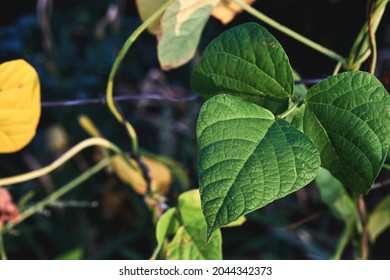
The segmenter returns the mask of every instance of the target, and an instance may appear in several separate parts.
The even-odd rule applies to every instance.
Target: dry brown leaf
[[[213,10],[211,14],[211,15],[219,20],[224,24],[227,24],[232,21],[236,14],[243,12],[242,8],[232,1],[226,0],[221,0],[218,4]],[[248,4],[252,4],[256,1],[254,0],[243,0]]]

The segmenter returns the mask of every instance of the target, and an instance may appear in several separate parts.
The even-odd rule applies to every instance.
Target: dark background
[[[50,24],[53,46],[49,51],[44,44],[45,39],[38,21],[36,10],[37,0],[10,1],[0,9],[0,63],[22,57],[36,68],[40,76],[43,101],[96,98],[104,94],[108,74],[117,53],[126,39],[140,23],[134,1],[54,0]],[[142,199],[112,175],[103,173],[96,176],[66,196],[67,200],[98,202],[99,207],[51,208],[21,224],[12,235],[5,236],[7,252],[12,259],[52,259],[75,249],[80,251],[82,258],[97,259],[144,259],[150,257],[155,245],[153,220]],[[249,215],[247,223],[242,227],[223,230],[225,259],[326,259],[332,254],[343,227],[320,201],[314,185],[308,187]],[[182,165],[188,172],[190,183],[186,186],[176,184],[172,190],[170,203],[174,204],[175,198],[182,190],[197,187],[195,131],[196,116],[202,101],[180,104],[144,100],[121,104],[125,114],[135,127],[143,150],[168,156]],[[93,120],[105,136],[126,151],[130,141],[104,105],[88,105],[88,106],[44,108],[36,136],[31,144],[18,153],[0,156],[0,176],[4,177],[25,172],[35,167],[47,165],[67,148],[88,137],[78,124],[77,119],[80,114],[86,114]],[[346,56],[367,15],[366,1],[358,0],[279,0],[275,1],[257,1],[254,6],[272,18],[321,44]],[[137,41],[127,55],[116,80],[116,94],[137,94],[150,88],[162,94],[170,89],[182,96],[193,94],[189,86],[193,61],[176,70],[164,72],[158,70],[155,37],[145,33]],[[331,74],[335,66],[335,62],[279,32],[265,26],[280,42],[289,56],[291,64],[303,78],[323,78]],[[62,186],[94,162],[94,151],[86,151],[47,178],[23,183],[11,190],[16,201],[29,191],[34,190],[36,194],[33,201],[43,198],[55,188]],[[200,53],[212,39],[226,29],[244,22],[257,20],[244,12],[226,26],[211,18],[205,27],[199,47]],[[381,57],[390,52],[390,14],[387,9],[377,34],[378,48]],[[97,26],[106,13],[108,5],[117,3],[122,7],[119,27],[109,26],[97,35]],[[390,242],[388,229],[371,248],[370,259],[389,259]],[[366,198],[369,210],[389,192],[388,187],[373,191]],[[290,230],[289,225],[311,216],[318,217]],[[352,259],[353,249],[349,245],[343,257]],[[65,141],[62,147],[53,148],[50,144]],[[387,173],[381,175],[378,180],[389,178]]]

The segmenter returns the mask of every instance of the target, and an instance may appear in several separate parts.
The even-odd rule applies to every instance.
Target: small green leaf
[[[294,95],[297,100],[303,100],[306,95],[308,90],[305,84],[304,83],[300,83],[300,84],[295,85]],[[295,71],[293,71],[294,77],[296,81],[298,81],[302,79],[299,74]]]
[[[246,222],[246,218],[243,216],[242,216],[237,219],[237,220],[230,223],[224,226],[224,228],[237,227],[242,225]]]
[[[180,215],[182,224],[178,229],[172,241],[168,244],[167,253],[167,259],[176,260],[209,260],[213,259],[217,260],[222,259],[222,239],[220,231],[217,232],[206,245],[205,235],[206,235],[207,226],[202,213],[200,199],[198,190],[191,190],[180,195],[177,208]]]
[[[349,195],[348,195],[340,181],[333,177],[329,171],[325,169],[320,168],[315,180],[318,189],[320,194],[321,199],[330,209],[335,217],[347,223],[349,222],[353,222],[356,220],[357,216],[356,208],[353,201]]]
[[[158,37],[158,56],[160,63],[162,69],[167,70],[179,67],[189,61],[194,55],[204,27],[214,7],[219,1],[217,0],[176,0],[165,12],[161,20],[161,30]]]
[[[370,215],[369,218],[367,226],[370,234],[370,238],[372,242],[375,242],[376,238],[384,231],[390,226],[390,196],[387,196],[376,206]]]
[[[280,113],[287,108],[289,98],[292,97],[294,88],[294,79],[292,70],[287,56],[283,49],[276,39],[265,29],[259,25],[254,23],[247,23],[242,25],[235,27],[223,33],[211,42],[204,52],[199,62],[195,67],[192,78],[192,87],[205,98],[209,98],[215,95],[226,93],[242,97],[246,100],[255,103],[264,107],[275,113]]]
[[[320,164],[318,151],[313,143],[304,135],[283,119],[276,119],[271,112],[257,105],[245,101],[238,97],[227,95],[218,95],[208,100],[201,109],[197,127],[197,135],[199,147],[199,173],[202,208],[208,227],[208,238],[215,230],[236,220],[241,216],[289,194],[304,186],[314,179]]]
[[[151,259],[155,260],[160,253],[160,251],[164,248],[164,244],[168,237],[168,235],[173,234],[177,231],[180,225],[180,224],[176,217],[177,213],[177,212],[176,208],[170,208],[164,213],[158,221],[156,227],[156,234],[157,246],[153,253]]]
[[[329,78],[313,86],[308,92],[305,98],[306,105],[298,115],[302,117],[301,126],[305,134],[309,136],[320,151],[322,166],[327,169],[345,186],[358,193],[367,193],[371,187],[381,168],[385,159],[390,142],[390,99],[389,95],[381,83],[373,76],[364,72],[347,72]]]
[[[156,239],[159,246],[161,246],[166,238],[168,237],[168,235],[173,233],[177,230],[179,226],[179,222],[176,218],[176,208],[170,208],[164,213],[158,221],[157,223],[156,230]]]
[[[55,258],[57,260],[81,260],[83,256],[83,252],[82,248],[78,247],[75,248],[60,255]]]

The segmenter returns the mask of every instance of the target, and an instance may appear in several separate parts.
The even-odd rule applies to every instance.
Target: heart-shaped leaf
[[[35,135],[40,116],[40,84],[38,75],[34,68],[22,59],[6,62],[0,65],[0,153],[10,153],[18,151],[27,145]]]
[[[306,135],[310,137],[320,151],[322,166],[329,170],[345,186],[358,193],[367,193],[370,189],[382,166],[385,159],[390,142],[390,96],[378,79],[366,72],[347,72],[329,78],[313,86],[308,92],[305,98],[305,106],[298,115],[302,120],[301,127]]]
[[[283,119],[276,119],[271,112],[255,104],[247,102],[238,97],[227,95],[218,95],[208,100],[201,109],[197,127],[197,135],[199,147],[199,174],[202,208],[208,227],[208,239],[215,230],[237,219],[241,216],[299,189],[313,180],[319,168],[320,163],[318,151],[313,143],[303,134]]]
[[[276,39],[265,29],[259,25],[254,23],[247,23],[242,25],[235,27],[223,33],[211,42],[204,52],[199,62],[195,67],[192,78],[192,87],[205,98],[209,98],[215,95],[226,93],[242,97],[248,101],[255,103],[275,113],[281,112],[287,108],[289,97],[293,96],[294,80],[293,73],[287,56],[283,49]]]
[[[161,68],[167,70],[179,67],[189,61],[194,55],[204,27],[214,7],[218,2],[218,0],[177,0],[171,5],[170,5],[161,18],[161,25],[158,40],[158,57],[160,62]]]

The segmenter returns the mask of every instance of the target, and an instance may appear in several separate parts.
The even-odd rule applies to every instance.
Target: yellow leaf
[[[144,21],[146,20],[155,12],[163,5],[165,1],[163,0],[137,0],[136,3],[138,11],[143,22]],[[152,34],[156,34],[161,16],[160,17],[160,18],[156,20],[148,27],[148,31]]]
[[[213,9],[220,0],[176,0],[173,4],[169,6],[161,18],[158,40],[158,57],[162,70],[168,70],[176,68],[186,63],[192,59],[195,54],[203,29],[207,22]]]
[[[246,220],[245,216],[241,216],[241,217],[237,219],[237,220],[230,223],[222,227],[226,228],[235,227],[236,227],[240,226],[246,222]]]
[[[115,156],[112,162],[112,169],[123,182],[128,184],[132,186],[135,192],[142,195],[146,194],[146,189],[147,187],[145,179],[143,178],[141,170],[137,163],[132,159],[129,160],[136,168],[134,169],[127,164],[123,158],[119,156]],[[145,164],[148,168],[151,181],[151,187],[152,191],[157,191],[163,195],[167,194],[172,183],[172,175],[170,170],[165,165],[146,156],[142,156],[141,159]]]
[[[10,153],[18,151],[27,145],[35,135],[40,116],[40,85],[38,75],[34,68],[24,60],[18,59],[0,64],[0,153]]]
[[[147,186],[142,174],[142,170],[134,159],[128,158],[132,166],[131,166],[119,155],[114,157],[110,166],[113,172],[125,183],[130,185],[137,194],[145,195]],[[167,194],[172,183],[172,174],[169,168],[162,163],[146,156],[142,156],[141,159],[148,168],[151,181],[151,191],[157,191],[163,195]],[[81,115],[78,120],[80,124],[86,132],[95,137],[103,137],[101,133],[92,121],[86,115]]]
[[[224,24],[226,24],[233,20],[233,19],[236,15],[237,14],[243,11],[242,8],[232,1],[230,0],[221,0],[218,4],[213,10],[211,14],[213,16],[219,20]],[[251,5],[256,0],[243,0],[247,3]]]
[[[102,135],[98,129],[91,120],[90,118],[85,115],[80,115],[78,119],[79,123],[84,130],[89,134],[94,137],[102,137]]]

